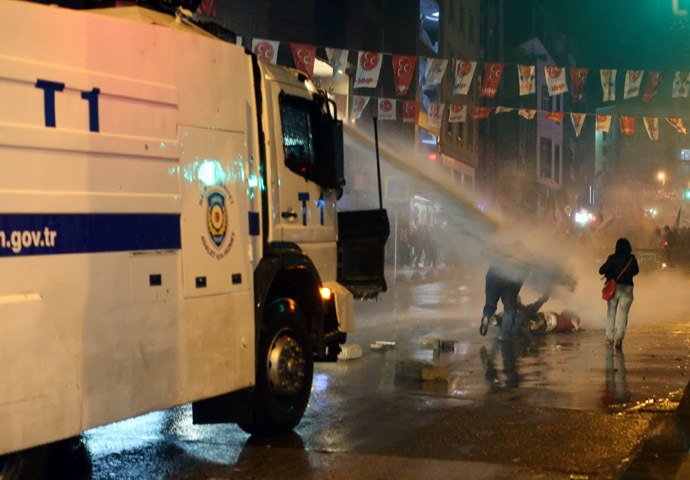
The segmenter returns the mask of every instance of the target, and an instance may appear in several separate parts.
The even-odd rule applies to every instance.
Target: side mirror
[[[342,121],[335,120],[333,126],[333,137],[335,176],[334,181],[334,185],[337,195],[337,199],[341,198],[345,184],[346,184],[344,170],[344,158],[343,135],[343,126]]]
[[[321,161],[319,165],[319,177],[317,181],[322,187],[336,190],[338,194],[339,199],[342,194],[342,190],[345,184],[344,167],[343,128],[342,122],[334,119],[329,115],[323,114],[321,124],[319,146],[319,157]]]

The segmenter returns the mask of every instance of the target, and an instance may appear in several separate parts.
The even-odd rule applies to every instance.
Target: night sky
[[[597,0],[559,1],[551,0],[544,2],[545,7],[554,13],[561,21],[563,29],[571,36],[578,39],[580,53],[575,57],[578,64],[598,68],[623,68],[649,70],[690,70],[690,16],[673,15],[673,0]],[[678,0],[679,8],[690,10],[690,0]]]

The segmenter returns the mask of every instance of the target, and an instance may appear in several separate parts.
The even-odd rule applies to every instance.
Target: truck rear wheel
[[[310,394],[313,375],[313,359],[312,348],[306,328],[306,316],[293,300],[286,298],[279,298],[266,307],[259,332],[256,371],[256,383],[253,397],[251,422],[240,422],[239,426],[249,433],[256,435],[269,435],[289,431],[299,423],[307,406]]]
[[[48,446],[39,446],[31,449],[2,456],[0,456],[0,480],[41,480],[45,478],[46,470],[46,461],[48,454]]]

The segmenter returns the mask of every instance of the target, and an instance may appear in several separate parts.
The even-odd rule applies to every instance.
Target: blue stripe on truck
[[[107,252],[170,249],[181,249],[180,218],[179,214],[0,214],[0,257],[18,256]]]

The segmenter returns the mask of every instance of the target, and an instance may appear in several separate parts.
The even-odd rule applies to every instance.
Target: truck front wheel
[[[266,307],[259,331],[256,371],[256,382],[252,405],[252,417],[250,422],[239,424],[242,429],[254,435],[268,435],[289,431],[299,423],[307,406],[311,390],[313,374],[313,359],[312,348],[306,328],[306,316],[293,300],[286,298],[279,298]]]
[[[31,449],[2,456],[0,456],[0,480],[40,480],[44,478],[48,453],[48,446],[39,446]]]

